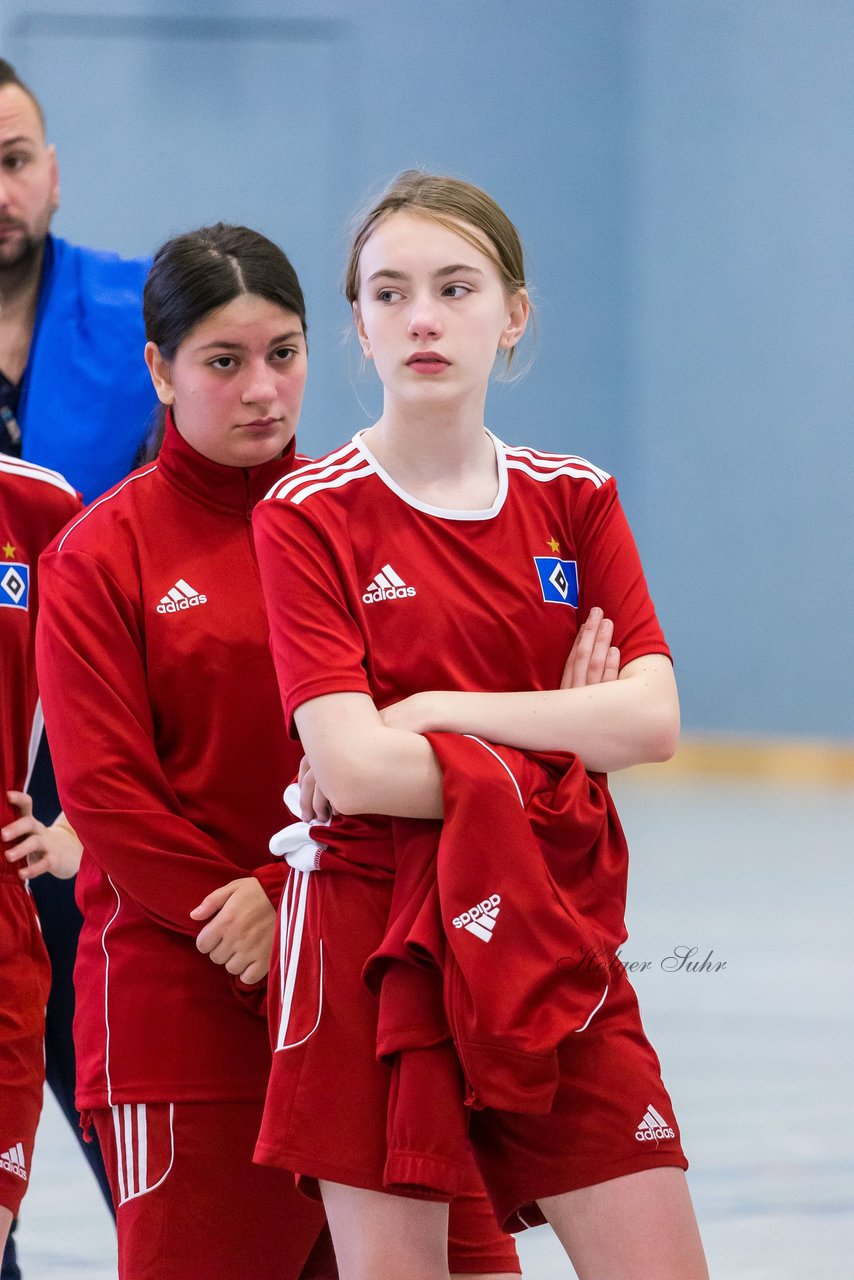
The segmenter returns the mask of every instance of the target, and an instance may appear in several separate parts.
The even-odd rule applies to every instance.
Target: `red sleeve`
[[[250,873],[260,884],[274,908],[278,911],[283,892],[284,884],[289,867],[284,859],[275,859],[277,861],[263,864]]]
[[[293,711],[308,700],[331,693],[352,692],[371,694],[366,668],[364,638],[355,620],[339,558],[330,540],[301,509],[288,501],[273,499],[257,504],[253,518],[254,538],[270,626],[272,651],[286,720],[290,734],[295,737]]]
[[[42,598],[37,633],[37,658],[39,682],[60,797],[66,813],[91,859],[149,915],[167,929],[195,937],[202,925],[190,919],[189,913],[208,893],[245,873],[224,855],[217,844],[182,815],[180,805],[156,755],[152,717],[146,686],[144,645],[131,604],[105,569],[88,554],[68,550],[47,552],[40,564]]]
[[[651,653],[671,656],[652,603],[637,548],[619,499],[615,480],[611,478],[598,489],[587,483],[581,486],[571,513],[578,559],[579,579],[579,619],[585,619],[592,607],[599,606],[614,623],[614,644],[621,649],[621,665]]]

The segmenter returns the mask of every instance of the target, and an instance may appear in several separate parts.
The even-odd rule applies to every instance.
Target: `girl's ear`
[[[170,364],[162,357],[158,346],[150,341],[145,344],[144,356],[157,396],[161,403],[165,405],[172,405],[174,401],[174,391],[172,385]]]
[[[352,306],[353,316],[358,338],[363,354],[366,359],[372,359],[371,352],[370,342],[364,327],[359,306],[358,301],[353,301]]]
[[[499,341],[499,349],[510,349],[518,343],[525,331],[530,313],[530,302],[527,290],[521,288],[510,300],[509,304],[508,319]]]

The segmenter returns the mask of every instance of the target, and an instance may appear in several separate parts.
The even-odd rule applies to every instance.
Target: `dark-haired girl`
[[[44,609],[39,651],[43,696],[64,806],[85,847],[77,889],[85,920],[77,967],[78,1106],[91,1112],[106,1155],[117,1207],[121,1280],[264,1279],[335,1275],[326,1233],[305,1262],[324,1223],[320,1207],[295,1193],[292,1175],[251,1164],[271,1058],[266,1026],[255,1010],[266,976],[283,870],[270,864],[266,842],[282,821],[281,787],[296,771],[301,749],[287,739],[281,716],[249,520],[255,502],[294,465],[294,436],[306,374],[305,310],[299,283],[285,255],[265,238],[244,228],[217,226],[176,238],[157,253],[145,290],[146,358],[167,419],[159,455],[97,501],[57,542],[43,563]],[[472,1169],[472,1194],[452,1208],[450,1256],[455,1272],[517,1271],[513,1242],[500,1232]]]
[[[306,377],[305,309],[299,282],[285,254],[254,231],[218,225],[166,243],[157,255],[145,289],[146,359],[167,419],[160,454],[98,500],[58,538],[45,558],[39,652],[41,690],[65,809],[85,848],[76,892],[85,919],[76,966],[78,1106],[92,1116],[105,1156],[117,1210],[121,1278],[298,1277],[323,1228],[323,1213],[296,1194],[289,1177],[252,1165],[252,1153],[269,1065],[267,1034],[257,995],[266,972],[280,872],[269,864],[266,838],[279,819],[280,780],[294,765],[294,752],[268,710],[276,696],[249,526],[253,503],[293,464],[293,439]],[[304,1275],[335,1275],[334,1270],[309,1263]]]

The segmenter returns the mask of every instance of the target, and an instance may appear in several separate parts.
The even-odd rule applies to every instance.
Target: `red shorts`
[[[17,870],[3,860],[0,869],[0,1037],[0,1204],[17,1214],[29,1180],[36,1129],[41,1109],[44,1077],[44,1039],[45,1009],[50,987],[50,967],[32,899],[18,876]]]
[[[298,1172],[302,1191],[318,1196],[317,1179],[385,1191],[383,1174],[386,1157],[386,1118],[391,1071],[376,1061],[377,1004],[361,983],[361,967],[383,933],[388,911],[389,884],[355,876],[290,872],[283,896],[274,954],[269,1003],[274,1056],[266,1106],[255,1159]],[[500,1229],[471,1157],[461,1177],[462,1193],[450,1203],[448,1256],[451,1273],[519,1273],[514,1241]],[[345,911],[346,928],[339,947],[320,945],[320,904],[330,899]]]
[[[682,1151],[672,1104],[661,1078],[660,1063],[643,1030],[634,989],[622,971],[613,975],[605,1004],[585,1032],[571,1035],[559,1047],[560,1081],[551,1111],[543,1116],[491,1110],[472,1112],[469,1133],[475,1155],[499,1219],[511,1231],[546,1221],[536,1203],[539,1198],[556,1195],[659,1166],[689,1167]]]
[[[360,980],[364,962],[383,936],[391,894],[389,881],[323,871],[291,874],[282,902],[278,973],[274,962],[270,1001],[274,1059],[256,1158],[299,1171],[305,1181],[321,1179],[387,1191],[387,1120],[391,1072],[376,1060],[377,1005]],[[534,1116],[488,1110],[470,1113],[469,1139],[499,1220],[512,1231],[544,1221],[533,1201],[660,1165],[687,1167],[669,1097],[662,1083],[658,1059],[643,1031],[634,993],[625,976],[614,977],[606,1002],[584,1031],[567,1037],[560,1049],[561,1076],[554,1104],[548,1115]],[[461,1089],[456,1103],[426,1092],[419,1097],[413,1132],[435,1134],[438,1154],[444,1137],[459,1129],[459,1116],[449,1114],[448,1106],[463,1106]]]
[[[207,1280],[233,1280],[237,1276],[251,1276],[255,1280],[332,1280],[338,1273],[328,1253],[321,1264],[315,1247],[326,1226],[322,1208],[297,1193],[292,1176],[252,1164],[252,1151],[261,1115],[261,1104],[256,1102],[125,1104],[92,1112],[116,1206],[120,1280],[181,1280],[203,1276]],[[302,1270],[313,1249],[313,1267]]]

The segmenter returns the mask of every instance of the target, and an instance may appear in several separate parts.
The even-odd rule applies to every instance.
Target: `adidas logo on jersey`
[[[0,1154],[0,1167],[26,1181],[28,1177],[25,1166],[25,1157],[22,1145],[19,1141],[15,1146]]]
[[[403,580],[393,569],[390,565],[386,564],[375,576],[362,598],[365,603],[373,603],[385,600],[390,600],[415,596],[416,592],[415,588],[407,586]]]
[[[167,594],[162,597],[160,602],[157,606],[157,613],[173,613],[206,603],[208,597],[195,591],[184,579],[179,579],[175,585]]]
[[[452,922],[455,928],[463,928],[486,943],[491,940],[499,912],[500,895],[494,894],[455,917]]]
[[[635,1134],[636,1141],[658,1141],[666,1139],[675,1139],[674,1131],[653,1107],[650,1104]]]

